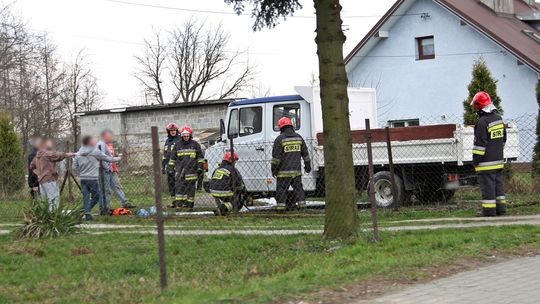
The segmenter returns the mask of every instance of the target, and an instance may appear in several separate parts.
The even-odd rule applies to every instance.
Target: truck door
[[[235,150],[239,155],[239,160],[236,165],[237,168],[241,173],[247,188],[251,192],[264,192],[268,191],[268,187],[267,180],[271,174],[267,155],[268,149],[265,148],[264,142],[265,136],[263,131],[265,106],[264,104],[256,104],[254,105],[248,105],[232,109],[229,116],[228,128],[228,136],[234,138],[234,146]]]

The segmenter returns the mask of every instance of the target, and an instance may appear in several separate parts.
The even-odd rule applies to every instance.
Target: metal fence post
[[[156,213],[158,244],[160,276],[160,286],[163,291],[167,286],[166,259],[164,229],[163,204],[162,203],[162,184],[161,179],[160,156],[159,139],[157,126],[152,126],[151,129],[152,140],[153,160],[154,182]]]
[[[371,214],[373,230],[373,241],[378,242],[379,240],[379,235],[377,217],[377,207],[375,198],[374,193],[375,195],[375,190],[373,181],[374,171],[373,163],[372,146],[372,137],[370,125],[370,119],[365,119],[366,133],[367,152],[368,160],[369,182],[369,194],[371,206]]]
[[[400,201],[398,197],[396,181],[395,180],[395,173],[393,161],[392,149],[391,142],[390,129],[391,128],[387,127],[385,129],[386,133],[387,147],[389,164],[389,168],[391,175],[392,190],[393,204],[394,205],[393,210],[398,210],[400,206]]]
[[[239,203],[235,201],[236,195],[236,171],[231,172],[231,189],[233,193],[233,212],[236,213],[239,211],[237,207],[237,203]],[[234,151],[234,143],[233,136],[230,136],[229,139],[230,143],[230,147],[229,149],[232,156],[232,163],[233,169],[236,169],[235,168]]]

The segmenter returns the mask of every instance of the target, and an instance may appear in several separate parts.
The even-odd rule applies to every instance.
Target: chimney
[[[487,6],[495,12],[496,14],[503,15],[513,16],[514,14],[514,0],[480,0],[483,4]],[[534,2],[534,0],[531,1]]]

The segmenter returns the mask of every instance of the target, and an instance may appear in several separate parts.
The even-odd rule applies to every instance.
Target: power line
[[[219,11],[196,9],[191,9],[159,5],[128,1],[120,0],[102,0],[105,1],[120,4],[127,5],[145,7],[159,9],[163,9],[170,10],[187,12],[196,13],[215,14],[224,15],[230,15],[251,16],[251,14],[245,13],[238,14],[234,12]],[[381,18],[383,15],[343,15],[342,18]],[[294,15],[292,16],[287,16],[287,18],[313,19],[316,17],[314,16],[302,16]],[[410,14],[392,15],[394,16],[415,16],[422,15],[425,13],[414,13]]]

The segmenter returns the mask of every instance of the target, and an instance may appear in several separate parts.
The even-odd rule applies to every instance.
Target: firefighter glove
[[[312,169],[311,167],[311,163],[309,162],[305,162],[304,164],[304,168],[306,173],[310,173]]]

